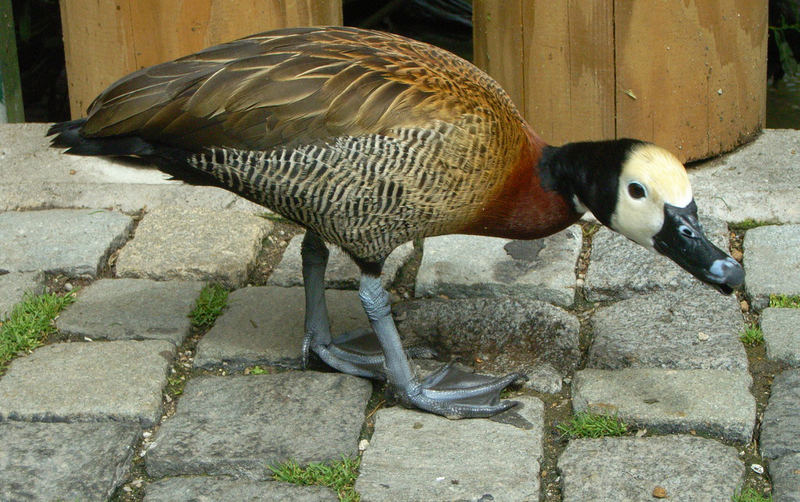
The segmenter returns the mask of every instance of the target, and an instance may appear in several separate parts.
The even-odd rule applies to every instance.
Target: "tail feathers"
[[[75,120],[57,123],[50,127],[47,134],[49,136],[55,135],[51,141],[53,147],[67,148],[66,153],[77,155],[102,156],[149,156],[155,153],[153,145],[136,136],[84,137],[81,133],[81,129],[88,119],[83,118]]]

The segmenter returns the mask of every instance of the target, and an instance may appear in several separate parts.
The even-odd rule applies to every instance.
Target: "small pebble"
[[[749,305],[746,300],[742,300],[740,303],[740,307],[743,312],[748,312],[749,310]]]
[[[753,471],[758,474],[761,475],[764,473],[764,468],[762,465],[758,464],[751,464],[751,466],[750,466]]]
[[[369,446],[369,441],[366,439],[361,439],[358,445],[358,450],[362,452],[366,450]]]
[[[660,486],[656,486],[653,490],[652,495],[655,498],[666,498],[667,494],[666,489]]]
[[[733,250],[731,253],[731,257],[735,259],[736,261],[741,262],[743,258],[743,254],[742,251],[738,250]]]
[[[697,336],[698,340],[702,341],[706,341],[709,339],[709,335],[703,332],[699,332]]]
[[[579,288],[584,286],[584,279],[580,278],[579,277],[576,281],[576,287],[580,287]]]
[[[73,286],[70,282],[66,282],[64,285],[64,290],[68,292],[72,291],[73,290]]]

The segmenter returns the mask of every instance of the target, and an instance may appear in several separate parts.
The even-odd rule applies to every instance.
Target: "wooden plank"
[[[657,143],[673,151],[684,161],[703,158],[730,150],[758,132],[764,123],[766,104],[767,1],[744,2],[733,0],[686,0],[679,2],[656,0],[627,1],[616,0],[616,11],[617,135],[637,137]]]
[[[473,47],[475,64],[494,78],[509,94],[521,113],[525,115],[524,75],[521,68],[524,57],[523,29],[521,16],[522,0],[473,0]]]
[[[564,2],[555,2],[548,0],[523,0],[522,18],[525,52],[523,66],[526,119],[545,140],[553,144],[575,141],[609,139],[615,136],[614,115],[614,81],[613,0],[583,0]]]
[[[17,50],[12,7],[10,0],[0,0],[0,105],[3,109],[0,114],[0,122],[8,122],[12,123],[25,121],[19,66],[17,57]]]
[[[341,0],[120,0],[99,2],[95,0],[61,0],[61,7],[72,118],[83,116],[92,99],[112,82],[132,71],[191,53],[206,47],[256,33],[284,27],[318,25],[340,25],[342,21]]]

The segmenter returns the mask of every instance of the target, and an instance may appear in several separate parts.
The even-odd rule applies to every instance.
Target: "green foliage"
[[[752,229],[758,227],[771,224],[770,222],[751,219],[742,220],[744,221],[729,224],[729,229],[736,231],[744,231]]]
[[[786,32],[791,31],[795,31],[800,32],[800,23],[792,24],[787,24],[786,20],[782,18],[780,26],[770,26],[769,28],[775,41],[778,50],[779,58],[783,71],[787,74],[794,74],[800,69],[800,65],[797,60],[798,55],[793,54],[793,51],[786,38]]]
[[[17,304],[13,309],[9,317],[0,324],[0,369],[19,352],[29,351],[41,345],[48,336],[56,332],[53,321],[62,309],[75,301],[75,291],[62,295],[48,293],[40,295],[26,295],[21,303]]]
[[[597,438],[609,436],[620,436],[627,433],[627,425],[618,417],[614,415],[602,414],[594,414],[587,412],[581,412],[573,416],[568,423],[558,425],[557,429],[562,433],[562,437],[566,436],[571,439],[576,438]]]
[[[752,488],[747,488],[736,493],[731,499],[732,502],[772,502],[772,495],[765,496],[760,493]]]
[[[268,370],[263,368],[260,366],[253,366],[253,367],[249,369],[249,373],[247,374],[254,375],[259,375],[268,374],[269,372]]]
[[[196,302],[195,309],[189,314],[192,321],[192,325],[196,327],[206,327],[212,325],[216,319],[222,312],[227,305],[227,300],[229,292],[225,288],[218,284],[211,284],[203,288]]]
[[[740,339],[745,345],[754,346],[764,343],[763,333],[760,327],[757,327],[756,325],[752,325],[747,327],[745,331],[740,334]]]
[[[273,473],[273,479],[300,485],[320,485],[328,487],[336,491],[341,502],[360,502],[360,496],[353,488],[360,464],[360,458],[353,459],[342,456],[342,460],[323,463],[313,462],[303,467],[293,460],[284,463],[268,467]]]
[[[800,308],[800,295],[770,295],[770,302],[769,306],[779,308]]]

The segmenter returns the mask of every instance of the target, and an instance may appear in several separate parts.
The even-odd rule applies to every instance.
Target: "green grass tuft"
[[[740,339],[745,345],[752,346],[756,346],[764,343],[764,339],[762,329],[754,325],[753,326],[748,327],[744,332],[740,334]]]
[[[313,462],[304,467],[292,460],[268,468],[273,472],[273,479],[300,485],[320,485],[328,487],[336,491],[341,502],[360,502],[360,496],[353,488],[360,464],[360,458],[353,459],[342,456],[342,460],[323,463]]]
[[[261,375],[270,373],[268,369],[263,368],[257,365],[250,368],[248,374],[253,375]]]
[[[227,300],[229,291],[219,284],[211,284],[203,288],[196,302],[195,308],[190,315],[193,327],[206,327],[212,325],[216,319],[222,312],[227,305]]]
[[[735,231],[745,231],[762,226],[773,224],[766,221],[761,221],[750,219],[742,220],[744,221],[729,224],[730,230]]]
[[[627,433],[627,425],[618,417],[614,415],[593,414],[588,412],[582,412],[577,414],[567,423],[558,425],[557,428],[562,433],[562,437],[566,436],[571,439],[576,438],[597,438],[609,436],[620,436]]]
[[[49,293],[39,295],[25,295],[22,302],[16,305],[7,319],[0,324],[0,369],[18,353],[32,350],[42,344],[45,339],[56,331],[53,321],[62,309],[75,301],[75,291],[61,295]]]
[[[731,499],[732,502],[772,502],[772,495],[765,496],[760,493],[752,488],[747,488],[736,493]]]
[[[770,301],[769,306],[779,308],[800,308],[800,295],[770,295]]]

